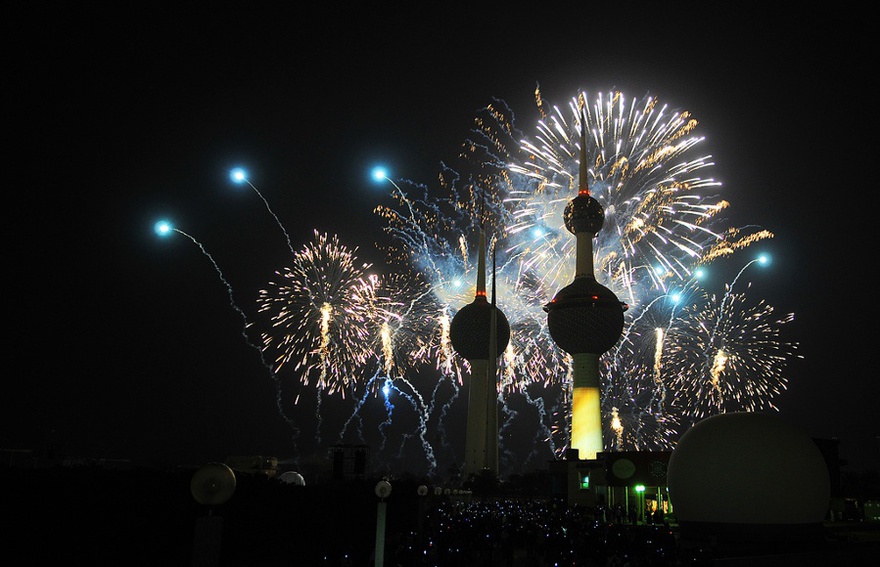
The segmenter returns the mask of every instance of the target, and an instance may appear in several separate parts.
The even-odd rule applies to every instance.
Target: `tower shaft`
[[[594,353],[573,353],[573,373],[571,437],[571,448],[578,450],[579,457],[585,459],[596,459],[598,453],[604,451],[602,429],[599,378],[599,355]],[[592,240],[594,235],[587,232],[577,232],[575,236],[576,240],[576,277],[594,277],[594,269]]]
[[[495,397],[489,395],[490,383],[488,370],[489,365],[487,360],[471,360],[471,379],[468,403],[465,455],[465,476],[478,473],[482,470],[490,467],[491,454],[490,441],[493,431],[497,431],[497,413],[495,409]],[[494,453],[497,460],[497,438]],[[490,426],[494,415],[495,428]],[[490,402],[493,411],[489,411]]]
[[[498,456],[499,433],[498,426],[497,379],[497,316],[498,312],[495,303],[494,253],[493,256],[493,282],[490,323],[489,357],[487,367],[486,429],[486,468],[497,474],[499,469]]]
[[[466,476],[487,469],[494,473],[498,473],[498,443],[497,360],[497,310],[494,305],[494,286],[490,322],[489,351],[489,360],[471,360],[471,381],[468,405],[465,470]]]
[[[583,276],[594,277],[594,268],[592,240],[595,236],[588,233],[576,233],[576,270],[575,277],[579,277]]]

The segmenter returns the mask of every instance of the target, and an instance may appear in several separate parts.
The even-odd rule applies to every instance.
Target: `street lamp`
[[[645,514],[645,492],[646,488],[645,485],[639,484],[634,487],[634,489],[637,494],[637,499],[638,511],[637,518],[641,516],[644,520]]]
[[[386,504],[385,499],[390,495],[392,488],[390,482],[383,480],[377,483],[375,487],[375,493],[379,499],[377,510],[377,518],[375,548],[375,567],[384,567],[385,524],[386,522]]]
[[[214,507],[224,504],[233,496],[236,488],[236,477],[232,469],[223,463],[216,462],[205,465],[196,470],[192,476],[190,486],[192,495],[197,502],[208,507],[208,515],[197,518],[196,522],[192,561],[195,566],[211,567],[220,565],[220,558],[223,518],[213,514]]]

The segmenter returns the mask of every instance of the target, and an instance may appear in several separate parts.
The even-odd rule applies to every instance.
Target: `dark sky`
[[[199,463],[241,453],[292,457],[288,429],[274,407],[274,387],[256,351],[242,339],[242,320],[208,259],[187,239],[157,240],[151,226],[165,216],[205,246],[235,291],[237,302],[252,311],[255,293],[290,256],[280,232],[252,190],[229,183],[229,169],[244,166],[298,248],[316,231],[334,233],[372,262],[381,224],[372,207],[390,200],[368,178],[369,167],[381,160],[399,177],[433,183],[441,162],[453,158],[471,129],[475,113],[496,97],[530,117],[536,84],[553,103],[564,104],[581,89],[593,92],[617,88],[633,96],[652,94],[695,115],[715,158],[714,176],[727,187],[735,218],[774,231],[772,275],[755,276],[754,286],[780,311],[797,315],[786,331],[805,358],[788,366],[789,390],[777,400],[782,415],[813,437],[840,438],[842,454],[853,463],[876,462],[878,425],[871,333],[869,211],[874,210],[875,115],[868,88],[870,49],[861,16],[823,8],[809,13],[747,12],[740,8],[658,6],[641,13],[610,5],[606,8],[536,7],[511,12],[427,6],[392,11],[334,8],[196,10],[152,5],[118,11],[76,7],[17,14],[6,23],[12,38],[5,53],[7,150],[13,170],[6,250],[12,261],[6,287],[10,364],[0,391],[0,448],[42,448],[49,441],[69,455]]]

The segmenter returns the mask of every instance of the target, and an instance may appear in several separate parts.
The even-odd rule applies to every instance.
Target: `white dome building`
[[[719,543],[768,544],[807,542],[823,537],[822,524],[830,505],[830,477],[823,455],[813,440],[775,415],[755,413],[726,413],[701,420],[684,434],[670,457],[667,479],[670,499],[680,526],[682,539],[705,540]]]

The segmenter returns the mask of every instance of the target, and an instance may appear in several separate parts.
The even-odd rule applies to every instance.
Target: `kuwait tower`
[[[548,317],[548,326],[551,337],[560,348],[572,356],[573,364],[572,373],[571,440],[570,447],[578,451],[578,458],[591,460],[604,450],[602,432],[599,359],[601,355],[613,347],[621,335],[624,322],[624,312],[627,308],[612,291],[597,282],[594,275],[593,256],[593,240],[604,223],[604,209],[590,194],[587,178],[585,117],[583,117],[578,190],[578,194],[567,205],[563,213],[565,226],[576,238],[576,269],[574,281],[559,291],[552,301],[543,307]]]
[[[486,244],[484,232],[481,228],[476,292],[474,300],[460,309],[452,319],[449,330],[450,340],[455,351],[469,362],[471,369],[471,380],[469,390],[464,472],[466,478],[487,469],[498,474],[498,419],[497,412],[498,396],[496,372],[498,356],[506,350],[510,337],[510,327],[505,315],[495,307],[495,292],[493,284],[493,295],[491,303],[487,300],[485,275],[486,269]]]

